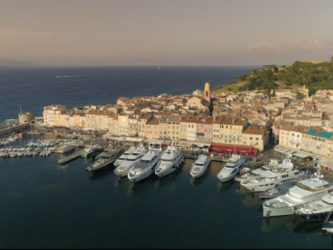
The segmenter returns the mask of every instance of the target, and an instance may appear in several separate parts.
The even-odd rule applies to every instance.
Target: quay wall
[[[1,124],[0,127],[0,137],[8,135],[13,132],[21,132],[25,130],[29,127],[29,124],[17,124],[9,126],[5,125],[6,124]]]

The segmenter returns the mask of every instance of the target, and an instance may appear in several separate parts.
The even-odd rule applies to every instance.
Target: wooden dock
[[[78,158],[79,158],[81,153],[83,153],[83,150],[78,150],[73,153],[67,156],[61,157],[59,158],[58,163],[59,164],[65,164]]]
[[[184,158],[186,159],[190,159],[195,160],[198,158],[199,154],[187,153],[186,151],[184,154]],[[210,161],[219,162],[225,162],[229,160],[222,157],[214,156],[213,157],[211,156],[208,157],[212,160]]]

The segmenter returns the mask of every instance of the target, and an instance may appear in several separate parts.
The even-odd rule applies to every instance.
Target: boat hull
[[[177,161],[176,161],[171,165],[165,168],[161,168],[157,167],[154,172],[159,177],[163,177],[170,174],[174,172],[181,167],[184,161],[184,157],[182,156],[180,156]]]
[[[143,171],[139,174],[133,177],[131,177],[128,173],[128,178],[131,182],[136,183],[143,180],[147,178],[153,174],[153,170],[151,169],[147,169],[149,170]]]
[[[191,168],[190,175],[193,176],[191,177],[195,179],[199,178],[204,175],[204,174],[208,168],[208,166],[210,162],[209,160],[200,170],[199,172],[194,172]]]
[[[96,167],[94,167],[90,166],[85,169],[90,172],[95,172],[103,170],[108,167],[108,166],[112,164],[112,160],[105,162]]]
[[[263,205],[263,217],[267,218],[268,217],[273,217],[282,216],[293,215],[294,213],[294,207],[288,207],[278,208],[270,207]]]
[[[237,175],[238,171],[237,170],[236,174],[230,175],[226,177],[220,177],[218,176],[219,181],[223,182],[227,182],[233,180],[236,175]]]

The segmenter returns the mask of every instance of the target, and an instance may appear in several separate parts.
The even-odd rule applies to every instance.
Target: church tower
[[[210,86],[209,82],[206,82],[205,85],[204,90],[204,94],[203,92],[204,96],[203,95],[204,99],[210,103],[211,103],[211,97]]]

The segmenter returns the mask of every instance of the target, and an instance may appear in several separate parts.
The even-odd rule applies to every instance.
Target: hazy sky
[[[0,0],[0,59],[26,60],[49,65],[260,65],[272,63],[279,64],[289,64],[295,60],[312,59],[329,59],[333,54],[333,0],[325,0],[204,0],[94,0]]]

